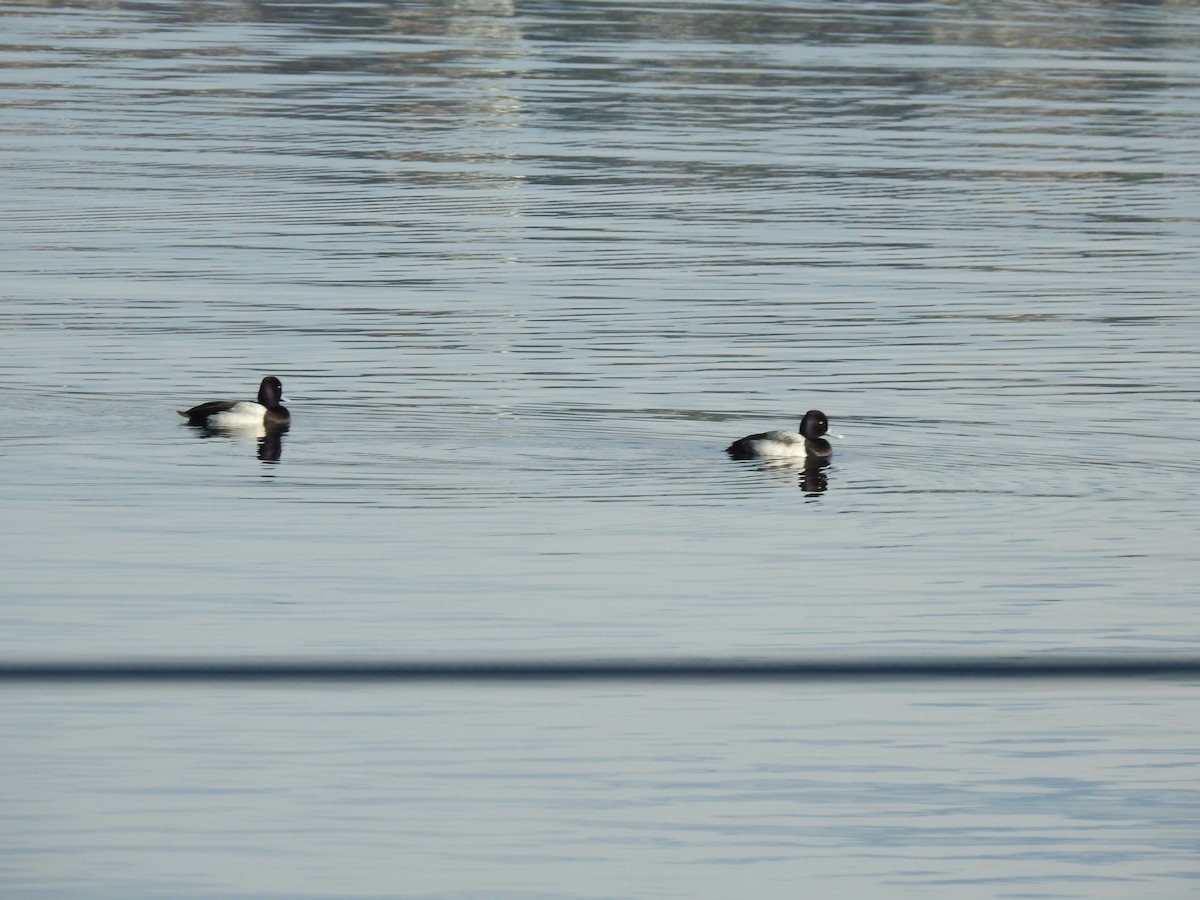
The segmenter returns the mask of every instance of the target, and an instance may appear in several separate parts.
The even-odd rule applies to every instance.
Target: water
[[[1193,4],[519,4],[40,4],[0,8],[0,198],[2,235],[0,645],[4,658],[519,658],[1196,652],[1198,340],[1199,9]],[[732,896],[794,896],[798,884],[828,896],[1188,896],[1198,869],[1195,684],[455,688],[3,688],[0,887],[17,896]],[[173,412],[214,397],[250,397],[263,374],[280,376],[295,424],[270,453],[249,438],[201,437]],[[747,432],[795,425],[814,406],[840,435],[832,464],[816,473],[731,462],[721,448]]]

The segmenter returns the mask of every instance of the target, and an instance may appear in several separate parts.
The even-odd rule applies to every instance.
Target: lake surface
[[[120,3],[80,1],[0,5],[0,486],[0,659],[11,660],[842,658],[1199,653],[1200,511],[1200,6],[1193,3],[330,3]],[[1191,897],[1200,879],[1200,688],[1193,679],[1059,683],[415,685],[0,685],[0,894],[23,897],[1158,897]],[[264,374],[279,376],[295,421],[277,441],[196,432],[174,412],[213,398],[250,399]],[[808,470],[730,461],[722,448],[746,433],[796,425],[807,408],[825,410],[837,435],[831,465]]]

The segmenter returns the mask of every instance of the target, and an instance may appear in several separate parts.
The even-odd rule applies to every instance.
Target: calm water
[[[478,3],[13,3],[0,6],[0,485],[0,654],[5,659],[595,657],[1198,652],[1200,392],[1200,6],[1193,3]],[[1186,897],[1200,877],[1200,731],[1195,683],[381,688],[0,687],[0,894],[19,896],[729,897],[733,896]],[[295,423],[278,445],[196,434],[174,412],[206,399],[250,398],[264,373],[280,376]],[[731,462],[721,450],[733,437],[796,423],[813,406],[828,413],[838,438],[832,465],[815,472]]]

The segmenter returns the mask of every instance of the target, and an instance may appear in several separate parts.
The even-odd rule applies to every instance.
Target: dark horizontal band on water
[[[864,659],[847,658],[804,660],[769,659],[747,660],[693,658],[659,659],[359,661],[341,660],[249,661],[227,660],[197,661],[52,661],[0,662],[0,682],[71,682],[94,683],[127,682],[380,682],[541,682],[550,683],[615,681],[664,682],[811,682],[987,679],[985,680],[1200,678],[1200,658],[1161,656],[1038,656],[1006,658],[957,657]]]

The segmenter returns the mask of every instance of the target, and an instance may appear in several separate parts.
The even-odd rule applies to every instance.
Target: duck
[[[822,460],[832,457],[831,444],[822,436],[827,433],[829,424],[827,416],[819,410],[808,410],[801,420],[798,433],[786,430],[776,430],[754,434],[738,439],[725,450],[732,458],[741,460],[756,459],[791,459]]]
[[[187,410],[180,410],[179,414],[188,420],[189,425],[218,429],[231,429],[255,427],[282,428],[290,423],[290,413],[282,404],[282,386],[280,380],[273,376],[266,376],[260,383],[256,402],[219,400],[202,403]]]

